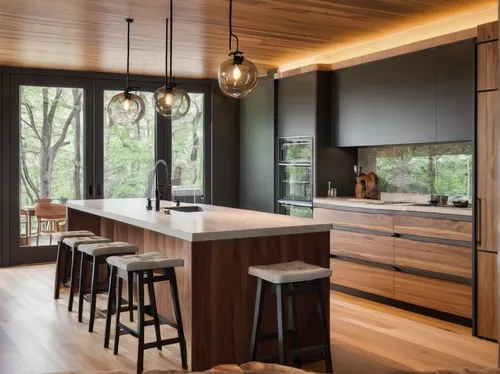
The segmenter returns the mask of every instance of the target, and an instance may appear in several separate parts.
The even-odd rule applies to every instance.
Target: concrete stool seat
[[[92,280],[90,292],[90,305],[89,332],[93,332],[96,310],[97,309],[96,302],[98,290],[99,272],[101,265],[106,264],[107,260],[110,256],[125,255],[136,253],[139,249],[135,246],[125,242],[104,242],[97,240],[91,243],[81,244],[77,247],[81,257],[79,293],[78,317],[78,321],[82,323],[83,315],[83,308],[84,296],[86,288],[86,276],[88,263],[92,264]],[[129,287],[129,304],[131,321],[133,321],[133,302],[132,287]],[[132,276],[130,276],[128,281],[132,281]]]
[[[62,241],[67,238],[76,237],[85,237],[94,236],[96,235],[92,232],[87,230],[78,230],[74,231],[70,231],[54,233],[53,238],[58,242]]]
[[[288,262],[261,266],[253,266],[249,268],[249,274],[257,277],[257,287],[254,317],[250,346],[249,361],[260,361],[256,357],[257,343],[268,340],[278,339],[278,356],[262,358],[264,362],[277,361],[282,365],[287,365],[287,355],[290,355],[296,367],[301,365],[300,358],[309,355],[321,354],[325,361],[327,374],[333,372],[327,320],[324,312],[323,285],[322,280],[327,279],[331,276],[331,270],[299,261]],[[316,300],[321,338],[321,344],[309,347],[300,347],[295,296],[310,293],[316,294]],[[269,334],[259,334],[263,310],[264,297],[266,290],[276,294],[277,310],[278,332]],[[293,335],[293,349],[286,351],[286,333]],[[284,301],[288,298],[288,329],[285,331],[285,314]]]
[[[118,255],[125,254],[134,254],[138,251],[137,247],[131,244],[124,242],[107,242],[103,243],[99,242],[100,243],[86,244],[80,245],[78,249],[79,251],[91,256],[111,255],[118,254]]]
[[[182,267],[184,263],[183,259],[171,258],[160,252],[151,252],[137,255],[113,256],[108,257],[107,261],[111,269],[111,274],[109,284],[108,301],[104,342],[104,347],[108,349],[110,337],[112,310],[116,310],[114,345],[114,355],[118,354],[120,335],[129,334],[138,339],[137,374],[143,373],[144,353],[145,349],[156,348],[160,351],[164,345],[179,344],[180,346],[182,368],[187,371],[187,347],[184,333],[175,272],[175,267]],[[123,280],[128,280],[129,291],[133,285],[131,278],[133,275],[137,289],[137,310],[138,326],[136,331],[119,321],[121,312],[130,310],[131,295],[129,295],[129,307],[121,307]],[[154,283],[169,281],[175,322],[158,315],[157,308]],[[177,330],[178,337],[166,339],[161,338],[160,324],[167,324]],[[156,341],[145,342],[145,326],[155,326]],[[145,305],[144,285],[148,285],[149,305]],[[152,320],[145,321],[145,315],[152,316]]]
[[[179,267],[183,267],[184,263],[183,259],[173,258],[169,257],[162,253],[158,252],[149,252],[144,254],[134,255],[130,255],[118,257],[110,257],[107,261],[111,266],[115,266],[119,269],[127,272],[140,271]]]
[[[69,265],[70,252],[71,252],[70,248],[67,245],[63,244],[63,240],[67,238],[78,237],[87,237],[96,236],[93,232],[86,230],[78,230],[74,231],[59,232],[52,235],[55,238],[58,245],[56,261],[56,266],[54,288],[54,299],[59,299],[60,291],[61,284],[65,285],[67,283],[67,279],[71,277],[71,267],[67,265]]]
[[[327,278],[331,276],[332,273],[330,269],[323,268],[318,266],[305,263],[301,261],[295,261],[289,262],[268,265],[258,266],[251,266],[249,269],[249,274],[275,284],[282,284],[286,283],[310,281],[317,279]]]

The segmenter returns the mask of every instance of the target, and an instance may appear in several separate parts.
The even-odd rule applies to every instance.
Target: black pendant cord
[[[133,21],[133,19],[127,18],[126,21],[128,25],[127,38],[127,64],[126,83],[126,88],[125,92],[127,92],[128,94],[129,88],[129,79],[130,59],[130,36],[131,24]]]
[[[172,85],[172,70],[173,50],[173,0],[170,0],[170,47],[169,45],[170,51],[170,77],[170,81],[169,83],[171,87]]]
[[[232,0],[229,0],[230,4],[229,5],[229,49],[231,53],[232,51],[232,38],[234,37],[236,40],[237,45],[236,48],[236,52],[239,52],[239,40],[237,36],[232,32]]]
[[[165,45],[165,92],[166,92],[168,85],[168,45],[169,31],[168,33],[169,27],[169,18],[166,18],[166,31],[165,36],[166,34]]]

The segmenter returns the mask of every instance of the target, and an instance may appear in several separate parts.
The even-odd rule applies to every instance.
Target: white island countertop
[[[322,221],[274,214],[209,205],[181,203],[181,206],[199,206],[203,211],[189,213],[173,211],[168,215],[162,211],[146,210],[146,198],[134,198],[132,199],[113,199],[68,201],[66,205],[70,208],[160,233],[192,242],[231,239],[323,232],[329,231],[332,227],[330,223]],[[168,201],[161,201],[161,208],[175,207],[175,203]]]

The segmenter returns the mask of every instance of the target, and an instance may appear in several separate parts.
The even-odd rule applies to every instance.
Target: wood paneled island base
[[[187,343],[189,371],[204,371],[218,364],[234,363],[241,364],[248,360],[250,337],[255,303],[256,279],[248,274],[248,268],[253,265],[261,265],[298,260],[329,268],[329,231],[232,239],[197,241],[189,241],[76,209],[68,208],[68,230],[85,229],[115,241],[125,241],[136,245],[141,252],[158,251],[184,260],[184,267],[176,269],[182,315]],[[298,298],[299,335],[303,346],[321,343],[315,300],[311,295],[305,295]],[[268,294],[265,299],[262,326],[262,333],[277,331],[275,294]],[[172,319],[169,284],[155,285],[160,314]],[[277,341],[260,344],[258,356],[277,355]],[[324,280],[325,313],[329,316],[329,279]]]

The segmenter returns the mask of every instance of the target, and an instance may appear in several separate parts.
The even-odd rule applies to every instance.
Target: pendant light
[[[119,124],[123,125],[136,123],[144,116],[145,110],[145,104],[142,98],[138,95],[131,92],[140,89],[137,87],[131,87],[129,84],[130,47],[130,30],[133,19],[127,18],[126,20],[128,28],[127,37],[127,63],[126,84],[125,91],[114,96],[112,98],[109,102],[107,107],[107,111],[109,118],[111,124]]]
[[[254,63],[249,60],[244,58],[243,52],[239,50],[239,39],[232,31],[232,0],[229,0],[229,54],[230,58],[221,64],[218,71],[218,78],[219,86],[225,95],[235,98],[242,98],[250,94],[257,86],[259,79],[258,71]],[[236,41],[236,50],[232,51],[232,41],[233,37]]]
[[[170,0],[169,4],[170,20],[170,35],[169,32],[169,18],[166,19],[165,46],[165,85],[155,91],[153,98],[153,102],[157,112],[162,115],[174,119],[178,119],[184,117],[189,110],[191,101],[189,96],[186,91],[178,88],[173,80],[172,69],[173,43],[173,0]],[[170,55],[168,53],[170,47]]]

